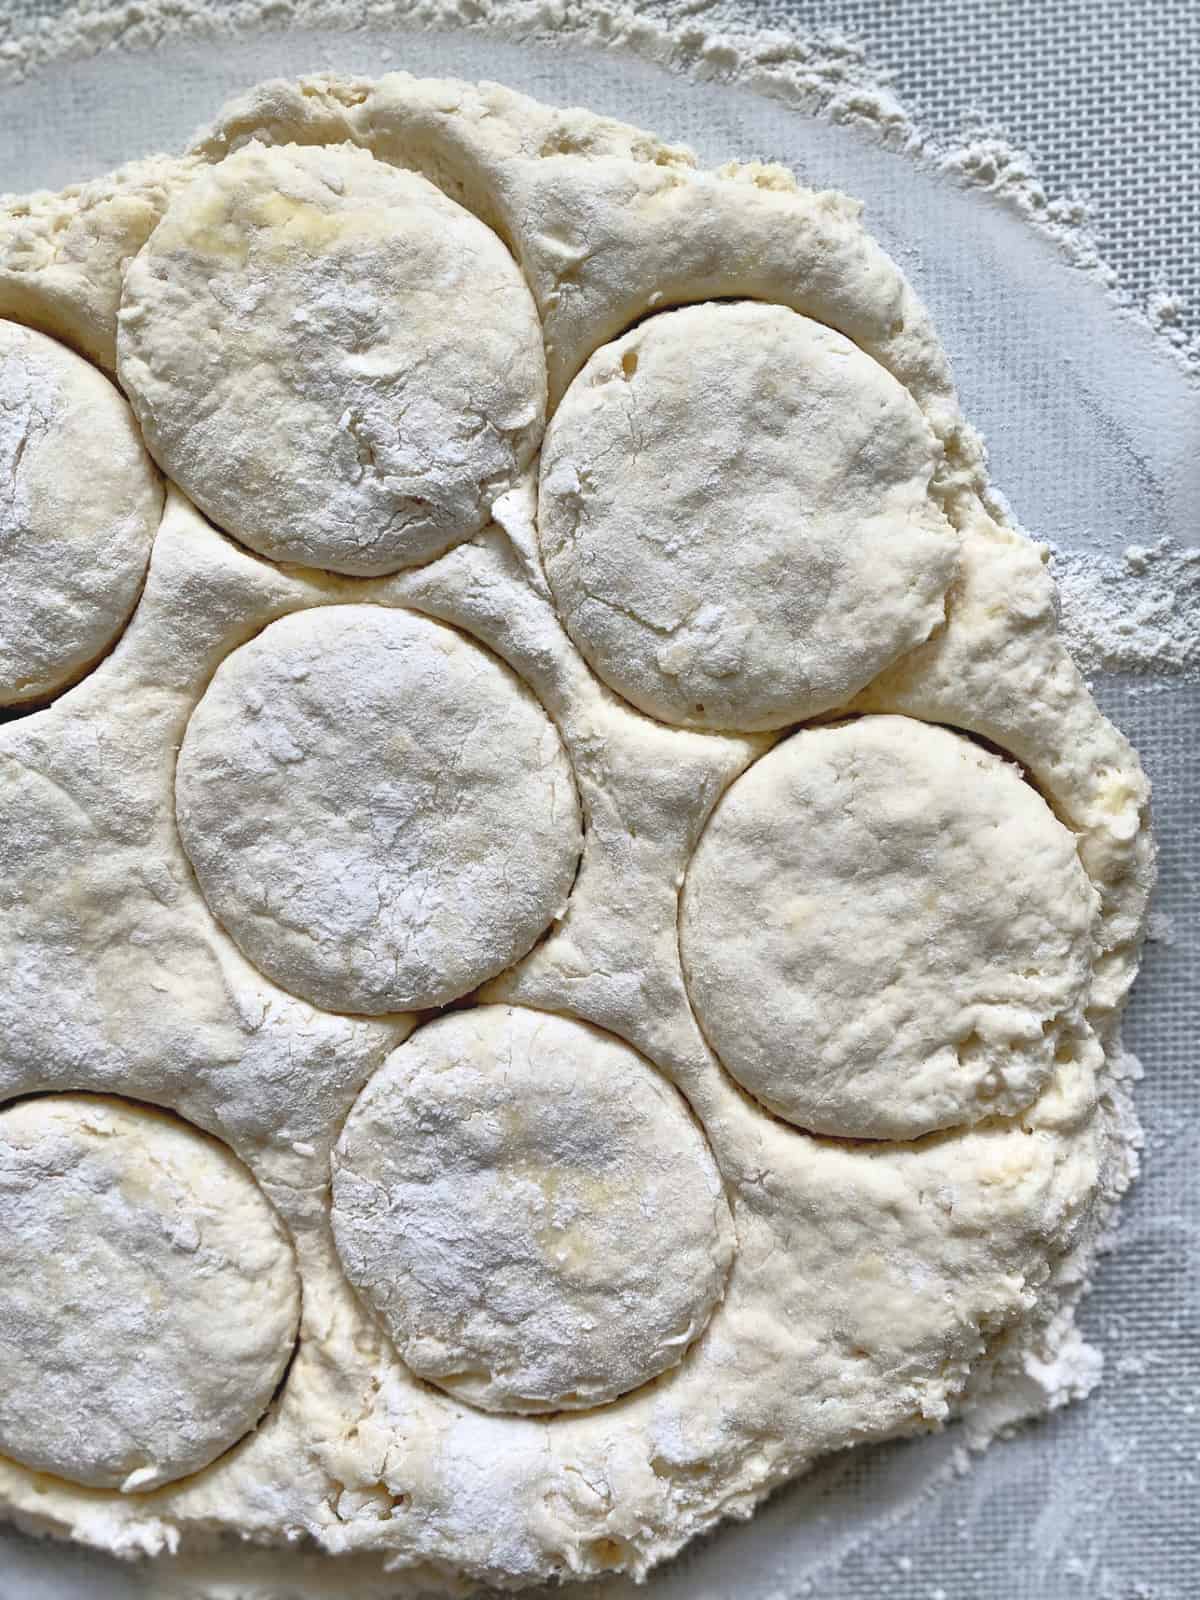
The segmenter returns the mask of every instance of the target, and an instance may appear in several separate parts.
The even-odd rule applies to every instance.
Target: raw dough
[[[126,401],[90,363],[47,336],[10,321],[0,321],[0,706],[43,699],[82,676],[119,636],[137,599],[162,507],[162,489]]]
[[[680,1363],[722,1296],[735,1240],[718,1169],[679,1093],[627,1044],[577,1021],[525,1009],[483,1007],[431,1022],[392,1055],[355,1104],[334,1154],[333,1227],[346,1273],[375,1309],[412,1371],[487,1410],[535,1413],[596,1406]]]
[[[524,954],[564,906],[581,849],[578,809],[570,768],[554,726],[526,688],[494,657],[451,628],[405,611],[357,605],[298,613],[275,622],[222,663],[188,725],[177,768],[177,812],[182,838],[211,908],[250,959],[282,987],[328,1009],[372,1014],[442,1004],[462,996]]]
[[[548,429],[541,460],[540,539],[547,575],[571,636],[602,679],[641,709],[670,722],[713,728],[771,729],[843,704],[905,650],[925,639],[944,616],[943,596],[954,572],[957,540],[928,490],[941,450],[913,398],[888,372],[839,333],[781,306],[744,303],[701,305],[654,316],[593,356],[567,392]]]
[[[0,1450],[32,1469],[93,1487],[132,1492],[156,1487],[205,1467],[259,1423],[292,1353],[299,1313],[299,1284],[292,1252],[278,1219],[247,1170],[219,1142],[161,1112],[106,1097],[56,1095],[21,1101],[0,1110]]]
[[[210,1466],[147,1497],[34,1474],[0,1449],[0,1513],[126,1556],[178,1547],[195,1557],[218,1536],[266,1546],[270,1579],[235,1585],[260,1600],[288,1583],[287,1550],[299,1538],[398,1597],[620,1572],[636,1578],[830,1452],[974,1415],[978,1427],[1084,1393],[1098,1364],[1072,1318],[1131,1164],[1118,1012],[1136,969],[1151,880],[1148,785],[1129,746],[1099,712],[1056,631],[1054,591],[1040,551],[1006,521],[928,314],[855,205],[770,166],[698,169],[690,152],[582,109],[550,108],[494,84],[322,77],[259,85],[180,156],[0,207],[0,308],[116,363],[116,315],[128,277],[120,364],[184,486],[219,517],[218,499],[261,519],[279,565],[225,536],[172,484],[138,610],[106,668],[47,709],[0,726],[0,1100],[74,1089],[122,1093],[177,1109],[244,1161],[288,1228],[304,1287],[297,1352],[266,1422]],[[803,943],[756,969],[756,919],[823,897],[832,960],[816,974],[836,1008],[843,1116],[952,1123],[920,1138],[834,1139],[794,1126],[730,1074],[773,1010],[775,960],[803,969]],[[351,399],[427,395],[404,309],[417,307],[450,372],[488,341],[488,394],[504,392],[495,438],[466,414],[481,396],[466,380],[420,412],[466,514],[429,524],[420,556],[403,526],[380,575],[334,576],[329,558],[380,551],[395,505],[340,429]],[[554,554],[559,523],[572,524],[568,464],[586,447],[611,499],[598,594],[634,611],[675,586],[723,613],[696,611],[672,649],[620,609],[608,620],[628,632],[607,664]],[[904,737],[859,766],[878,776],[863,815],[902,820],[893,866],[811,783],[812,809],[792,817],[771,776],[824,742],[865,740],[903,713]],[[876,1013],[875,968],[911,955],[877,1069],[840,1048],[842,1024]],[[744,796],[761,795],[762,857],[730,840],[730,890],[760,874],[761,905],[747,909],[719,883],[714,850]],[[556,400],[600,351],[551,424],[539,530],[537,311]],[[981,1024],[964,1069],[919,1083],[923,1028],[947,1042]],[[820,1087],[788,1031],[768,1043],[767,1089]],[[589,1163],[618,1160],[609,1204],[568,1221]],[[88,1462],[86,1414],[53,1418],[53,1443]],[[723,1006],[746,1013],[745,1032],[720,1042],[727,1072],[704,1037]],[[817,704],[859,725],[770,733]],[[626,406],[671,424],[635,455]],[[717,495],[730,512],[720,524],[690,514],[687,496]],[[803,527],[764,487],[778,473],[810,519]],[[700,968],[728,959],[733,985],[707,998]],[[463,272],[456,298],[410,274]],[[1028,776],[933,723],[969,729]],[[718,914],[686,917],[707,878]],[[740,635],[732,604],[753,604],[756,631]],[[388,1009],[453,1002],[442,1019]],[[306,411],[292,379],[320,380]],[[255,276],[278,291],[250,309]]]
[[[769,1108],[799,1126],[838,1136],[900,1138],[1024,1110],[1049,1081],[1057,1053],[1083,1026],[1099,898],[1079,862],[1075,839],[1013,766],[959,734],[902,717],[871,716],[840,726],[803,730],[764,756],[721,799],[691,864],[682,901],[681,947],[689,991],[708,1038],[729,1071]]]
[[[157,461],[219,525],[267,557],[355,574],[379,574],[429,559],[484,525],[493,502],[526,466],[539,442],[545,403],[544,359],[535,308],[517,267],[494,234],[419,175],[390,168],[361,149],[249,145],[182,189],[125,277],[118,337],[119,372]]]

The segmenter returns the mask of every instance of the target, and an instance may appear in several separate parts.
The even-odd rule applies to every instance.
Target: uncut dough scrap
[[[266,1408],[293,1348],[299,1309],[299,1284],[288,1239],[248,1173],[215,1141],[155,1111],[97,1097],[67,1095],[25,1100],[0,1112],[0,1450],[30,1466],[100,1488],[147,1489],[196,1472],[244,1436]]]
[[[162,489],[128,406],[117,390],[88,362],[52,339],[12,322],[0,321],[0,694],[0,706],[42,699],[82,675],[118,636],[136,602],[162,507]]]
[[[688,151],[586,111],[549,108],[499,87],[393,76],[264,84],[227,108],[183,157],[155,157],[65,193],[0,202],[0,313],[121,376],[169,482],[141,600],[111,655],[46,709],[0,725],[0,1102],[90,1092],[166,1106],[232,1149],[290,1234],[303,1292],[296,1355],[262,1420],[223,1456],[156,1490],[85,1487],[87,1443],[58,1434],[64,1475],[49,1479],[0,1454],[0,1508],[34,1528],[123,1552],[193,1551],[230,1532],[271,1548],[236,1551],[238,1592],[276,1598],[292,1546],[311,1541],[387,1594],[648,1569],[834,1449],[939,1426],[978,1403],[1074,1393],[1073,1305],[1128,1171],[1115,1076],[1117,1018],[1136,970],[1152,871],[1145,777],[1062,649],[1043,554],[1004,520],[928,314],[847,201],[757,164],[702,172]],[[1045,867],[1014,860],[1000,892],[1025,897],[1011,927],[964,937],[895,1022],[900,1054],[848,1070],[821,1120],[802,1051],[765,1063],[758,1093],[805,1124],[774,1117],[712,1052],[690,1002],[680,950],[741,958],[707,911],[680,928],[724,816],[815,740],[870,737],[792,724],[821,706],[824,722],[897,719],[896,778],[934,740],[976,771],[967,789],[898,782],[872,798],[870,824],[933,805],[947,909],[970,911],[955,854],[997,876],[1016,815]],[[426,1106],[394,1095],[398,1068],[449,1029],[488,1029],[486,1006],[591,1038],[603,1059],[634,1064],[647,1216],[637,1182],[587,1218],[589,1249],[623,1251],[577,1344],[607,1400],[551,1415],[515,1415],[540,1346],[490,1261],[453,1394],[409,1368],[387,1266],[406,1243],[362,1193],[380,1258],[370,1270],[329,1190],[335,1145],[342,1197],[381,1170],[407,1204],[420,1177],[400,1159]],[[540,1131],[520,1115],[539,1093],[537,1049],[526,1050],[501,1117],[438,1122],[439,1148],[490,1150],[531,1210],[562,1175],[531,1139],[633,1137],[610,1093],[563,1094]],[[873,883],[822,780],[803,836],[767,806],[762,907],[824,894],[830,944]],[[911,1094],[924,1026],[951,1039],[983,959],[995,961],[964,1075]],[[484,1167],[444,1217],[472,1248],[504,1254]],[[855,1009],[872,938],[816,977]],[[924,902],[874,941],[894,965],[929,933]],[[671,1183],[679,1128],[724,1195]],[[623,1350],[611,1290],[650,1272]],[[547,1310],[581,1310],[574,1277],[545,1274]],[[456,996],[445,1020],[390,1009]],[[503,1082],[504,1055],[493,1039],[477,1082]],[[564,1360],[545,1385],[566,1402],[576,1374]],[[428,1345],[410,1353],[436,1379],[452,1376]],[[412,806],[403,779],[421,761],[426,801]],[[682,1358],[652,1378],[668,1334]],[[286,1322],[288,1290],[258,1287]],[[813,867],[804,888],[781,838]],[[796,514],[770,493],[783,473]]]
[[[378,1311],[412,1370],[488,1410],[534,1413],[602,1404],[681,1361],[722,1295],[733,1250],[733,1230],[716,1165],[677,1092],[625,1045],[575,1021],[523,1009],[484,1007],[430,1024],[399,1048],[356,1103],[334,1153],[333,1226],[347,1274]]]

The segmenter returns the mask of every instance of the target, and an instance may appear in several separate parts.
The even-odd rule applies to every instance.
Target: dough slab
[[[0,213],[0,316],[92,383],[98,437],[129,399],[167,484],[142,594],[110,654],[45,707],[0,726],[0,1119],[68,1120],[81,1151],[80,1097],[100,1097],[143,1135],[158,1106],[202,1167],[221,1154],[277,1268],[254,1276],[254,1359],[180,1375],[205,1448],[183,1446],[166,1413],[110,1449],[103,1393],[83,1382],[62,1414],[0,1410],[0,1510],[39,1530],[128,1554],[201,1547],[218,1534],[374,1558],[413,1591],[647,1570],[835,1449],[945,1425],[972,1393],[1060,1350],[1120,1179],[1112,1064],[1116,1023],[1136,971],[1152,874],[1147,781],[1060,643],[1045,556],[1004,519],[929,316],[848,200],[756,163],[701,172],[689,152],[583,110],[555,110],[500,87],[395,76],[266,83],[224,109],[190,149]],[[143,1199],[117,1231],[127,1318],[145,1312],[154,1262],[188,1231],[137,1231],[163,1204]],[[57,1218],[64,1262],[87,1259],[35,1174],[0,1190],[0,1240]],[[163,1280],[163,1315],[195,1346],[214,1318],[183,1262]],[[24,1394],[47,1380],[38,1345],[20,1337]],[[300,1324],[279,1388],[267,1387],[294,1313]]]
[[[785,307],[742,302],[696,306],[658,315],[593,354],[564,397],[547,432],[541,459],[539,526],[547,575],[569,632],[600,677],[641,709],[671,723],[713,728],[768,729],[795,723],[846,702],[888,664],[944,621],[944,595],[954,573],[957,540],[929,486],[941,453],[927,421],[905,388],[847,338]]]

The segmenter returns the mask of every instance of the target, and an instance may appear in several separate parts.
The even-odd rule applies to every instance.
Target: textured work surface
[[[1159,906],[1169,919],[1169,941],[1152,948],[1131,1016],[1130,1040],[1148,1069],[1138,1100],[1148,1132],[1147,1170],[1128,1212],[1120,1246],[1104,1266],[1084,1322],[1107,1356],[1107,1381],[1094,1398],[991,1452],[968,1473],[922,1496],[959,1442],[951,1436],[845,1458],[775,1502],[751,1527],[730,1530],[655,1585],[664,1600],[746,1596],[748,1600],[788,1600],[808,1592],[843,1600],[883,1594],[907,1600],[1074,1600],[1182,1600],[1194,1592],[1196,1566],[1197,1424],[1198,1348],[1194,1173],[1195,1060],[1200,1014],[1192,978],[1199,922],[1196,848],[1186,832],[1188,799],[1200,780],[1194,743],[1195,693],[1188,684],[1098,683],[1104,706],[1135,740],[1156,783],[1162,866]],[[1088,77],[1066,54],[1056,68],[1069,83],[1036,124],[1034,102],[1020,103],[1023,62],[1054,71],[1052,28],[1114,38],[1115,18],[1182,86],[1194,70],[1194,17],[1185,5],[1145,11],[1124,6],[954,8],[931,5],[838,7],[833,18],[863,29],[879,59],[901,67],[896,84],[952,123],[972,104],[1003,118],[1009,134],[1037,145],[1047,177],[1091,191],[1109,257],[1182,286],[1197,257],[1195,217],[1187,223],[1182,179],[1195,173],[1180,150],[1190,123],[1170,94],[1155,103],[1129,47],[1111,49],[1118,79],[1091,92],[1113,126],[1098,133],[1071,98]],[[1001,459],[997,475],[1028,525],[1045,538],[1154,537],[1173,526],[1157,508],[1154,472],[1141,477],[1147,504],[1140,518],[1134,498],[1090,506],[1081,486],[1064,522],[1061,484],[1084,481],[1093,464],[1047,421],[1039,460],[1056,466],[1019,484]],[[951,273],[941,277],[934,220],[916,207],[887,225],[926,257],[910,268],[942,317],[963,384],[999,394],[998,371],[1012,382],[1007,405],[1040,417],[1044,389],[1027,389],[1017,334],[989,366],[1000,332],[971,334],[972,311],[955,300]],[[22,1550],[0,1562],[2,1600],[150,1592],[92,1561]],[[706,105],[657,112],[651,90],[636,82],[607,92],[614,108],[663,127],[708,115]],[[824,178],[865,193],[853,148],[824,145],[817,153],[797,134],[793,160],[814,159]],[[1133,115],[1154,116],[1172,160],[1162,180],[1141,136],[1114,125],[1122,94]],[[1036,129],[1061,117],[1059,156]],[[1106,189],[1095,176],[1104,167],[1126,177]],[[258,61],[229,75],[246,82],[263,70]],[[510,63],[478,67],[517,82]],[[874,217],[887,202],[883,193],[869,197]],[[1000,458],[1005,440],[984,424]],[[162,1587],[157,1595],[175,1600],[187,1590]],[[1192,28],[1192,69],[1181,42]],[[1154,240],[1176,239],[1160,256]],[[1059,375],[1055,345],[1046,362]],[[135,134],[128,153],[147,147]]]
[[[1091,203],[1096,241],[1126,287],[1140,300],[1164,285],[1186,297],[1191,327],[1200,327],[1200,184],[1200,9],[1192,0],[1005,0],[961,0],[849,0],[821,5],[802,0],[766,0],[758,9],[772,25],[831,22],[860,37],[872,59],[893,72],[895,89],[922,129],[953,139],[967,123],[991,126],[1030,151],[1049,191],[1080,195]]]

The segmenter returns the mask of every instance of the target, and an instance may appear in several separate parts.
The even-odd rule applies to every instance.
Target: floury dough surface
[[[0,1188],[5,1226],[0,1231],[0,1355],[6,1380],[0,1400],[0,1450],[32,1469],[103,1488],[142,1492],[195,1472],[243,1438],[265,1410],[292,1352],[299,1312],[299,1281],[285,1231],[248,1172],[217,1142],[150,1108],[99,1097],[64,1095],[23,1100],[0,1111]]]
[[[483,517],[390,573],[347,577],[316,543],[275,565],[229,511],[217,529],[171,484],[140,604],[112,656],[46,709],[0,728],[0,1096],[95,1092],[161,1105],[224,1142],[244,1163],[291,1236],[303,1294],[296,1352],[274,1403],[234,1450],[154,1492],[86,1489],[0,1457],[0,1506],[28,1526],[128,1553],[200,1548],[218,1532],[375,1557],[412,1588],[646,1569],[837,1447],[942,1425],[1005,1376],[1046,1370],[1073,1341],[1072,1310],[1128,1169],[1113,1069],[1119,1012],[1135,972],[1152,872],[1145,779],[1125,739],[1102,718],[1059,639],[1045,556],[1005,522],[927,313],[842,195],[804,191],[776,167],[697,168],[687,152],[583,111],[556,111],[500,88],[395,77],[265,84],[229,108],[183,157],[157,157],[63,196],[37,195],[0,218],[0,314],[37,328],[111,372],[130,360],[117,311],[158,255],[155,230],[253,164],[258,200],[278,220],[298,197],[294,168],[412,169],[517,263],[542,327],[551,448],[575,428],[580,375],[611,368],[635,344],[649,399],[655,347],[685,306],[740,330],[722,357],[736,387],[744,327],[785,310],[819,356],[779,405],[789,427],[834,398],[840,372],[856,396],[882,395],[895,426],[850,446],[840,474],[854,503],[887,520],[904,586],[858,596],[844,620],[855,647],[823,726],[791,731],[783,703],[741,717],[732,694],[704,730],[637,709],[584,662],[585,638],[549,562],[560,508],[538,496],[538,373],[512,365],[533,432],[507,487],[488,479]],[[945,819],[923,888],[940,883],[958,938],[924,967],[899,1058],[848,1071],[817,1132],[812,1098],[775,1117],[804,1063],[762,1050],[754,1098],[734,1082],[747,1036],[709,1048],[694,952],[727,952],[696,892],[729,809],[816,739],[868,740],[886,722],[898,794],[875,778],[859,824],[904,845],[923,810]],[[484,1086],[505,1082],[491,1015],[540,1019],[604,1043],[580,1061],[635,1057],[646,1150],[680,1160],[679,1129],[723,1191],[686,1216],[656,1199],[645,1236],[592,1212],[588,1239],[622,1251],[608,1295],[676,1247],[638,1309],[645,1347],[620,1349],[603,1292],[591,1300],[591,1373],[611,1400],[546,1416],[513,1415],[552,1321],[498,1315],[503,1275],[486,1273],[454,1395],[430,1382],[447,1326],[427,1325],[388,1208],[481,1237],[529,1183],[570,1172],[566,1121],[533,1145],[519,1105],[538,1098],[537,1049],[514,1050],[504,1117],[489,1125]],[[509,874],[514,903],[546,891],[512,964],[471,995],[472,963],[456,972],[448,1017],[356,1010],[349,994],[281,986],[236,920],[288,886],[294,946],[328,944],[341,987],[362,955],[354,922],[333,918],[327,942],[303,902],[320,874],[299,866],[333,838],[327,882],[348,891],[346,862],[376,864],[433,814],[399,803],[407,736],[433,770],[464,716],[476,732],[455,750],[481,783],[511,786],[475,862],[429,863],[451,916],[429,948],[458,954],[459,885],[497,868],[538,808],[487,751],[515,703],[541,728],[535,797],[563,776],[552,812],[563,891],[526,866]],[[833,898],[821,934],[832,948],[872,875],[832,781],[812,772],[811,883],[772,872],[767,894]],[[441,721],[370,651],[437,625],[507,679],[499,701],[451,703]],[[325,434],[293,436],[252,399],[227,318],[228,386],[245,448],[299,482],[316,523],[345,488],[303,465],[309,448],[341,462],[341,409],[321,413]],[[477,1029],[476,1118],[420,1131],[435,1102],[399,1098],[397,1060],[437,1061],[439,1030]],[[259,375],[268,390],[287,364],[291,304],[314,305],[326,266],[323,229],[293,228],[273,272],[278,335]],[[932,1034],[953,1035],[975,1010],[982,1077],[906,1098],[905,1079]],[[411,1152],[435,1134],[449,1149],[489,1152],[456,1220],[432,1207]],[[676,456],[662,443],[662,511],[676,520],[705,477],[685,401],[671,392]],[[291,743],[255,745],[243,664],[269,676]],[[863,986],[862,950],[851,967],[784,962],[783,983],[856,998]],[[984,864],[1020,915],[999,928],[974,913],[958,862]],[[920,946],[927,907],[899,896],[880,962]],[[706,523],[687,581],[737,588]],[[577,1260],[544,1267],[550,1309],[582,1308]],[[776,962],[731,939],[729,981],[742,997]],[[206,393],[179,344],[166,390],[186,444],[181,395]],[[976,771],[958,792],[922,757],[932,739]],[[791,570],[786,520],[757,504],[759,537],[779,541],[779,586]],[[686,688],[714,659],[683,652],[675,679],[650,652],[653,681]],[[1003,858],[1011,829],[1038,841],[1044,869]],[[809,604],[806,638],[840,640],[840,616]],[[188,751],[203,749],[210,799],[191,808]],[[442,330],[455,351],[471,331],[468,291]],[[857,649],[882,614],[895,628],[876,662]],[[595,590],[628,578],[619,531],[613,568],[584,573]],[[838,492],[814,500],[813,538],[838,522]],[[773,799],[752,834],[769,854],[782,835]],[[248,805],[265,807],[261,840],[232,840]],[[433,365],[408,370],[410,391],[444,398]],[[340,1185],[380,1184],[331,1212],[331,1160]],[[571,1106],[588,1127],[619,1075]],[[355,770],[345,793],[326,769],[336,743]],[[562,1366],[545,1387],[567,1402],[574,1377]],[[973,1089],[1002,1084],[990,1116]],[[206,304],[189,272],[186,315]],[[657,1365],[676,1328],[680,1360]],[[746,649],[747,697],[762,668]],[[322,700],[325,666],[342,687]]]
[[[924,640],[944,616],[944,595],[954,572],[956,539],[929,487],[941,453],[928,423],[902,384],[840,334],[784,307],[745,302],[691,307],[653,317],[593,355],[565,395],[548,430],[541,458],[540,531],[547,576],[569,632],[600,677],[643,710],[666,721],[713,728],[770,729],[792,724],[844,703],[906,649]]]
[[[162,508],[162,488],[124,397],[97,369],[63,345],[17,323],[0,320],[0,638],[0,706],[40,701],[83,674],[117,638],[137,600]]]
[[[176,771],[176,805],[181,837],[211,908],[247,956],[282,987],[330,1010],[372,1014],[445,1004],[462,996],[522,957],[564,907],[577,867],[581,842],[574,782],[557,730],[523,684],[495,657],[449,627],[402,610],[344,605],[279,619],[222,663],[189,724]]]
[[[580,1409],[613,1399],[682,1361],[722,1296],[733,1251],[733,1228],[717,1168],[680,1095],[628,1046],[577,1021],[521,1008],[484,1006],[429,1024],[398,1049],[356,1103],[334,1153],[333,1229],[347,1275],[376,1309],[412,1371],[491,1411],[533,1413]]]
[[[1079,861],[1073,836],[1014,767],[959,734],[896,717],[867,716],[840,726],[806,729],[778,746],[733,785],[716,808],[690,866],[681,907],[681,947],[691,998],[711,1044],[733,1076],[781,1116],[798,1125],[838,1136],[902,1138],[1024,1110],[1050,1079],[1056,1058],[1082,1030],[1098,898]]]
[[[534,453],[544,417],[544,362],[536,312],[520,272],[494,233],[424,179],[349,148],[266,148],[252,143],[182,189],[125,275],[118,339],[119,373],[158,462],[217,523],[269,557],[348,573],[377,574],[425,561],[479,528]]]

